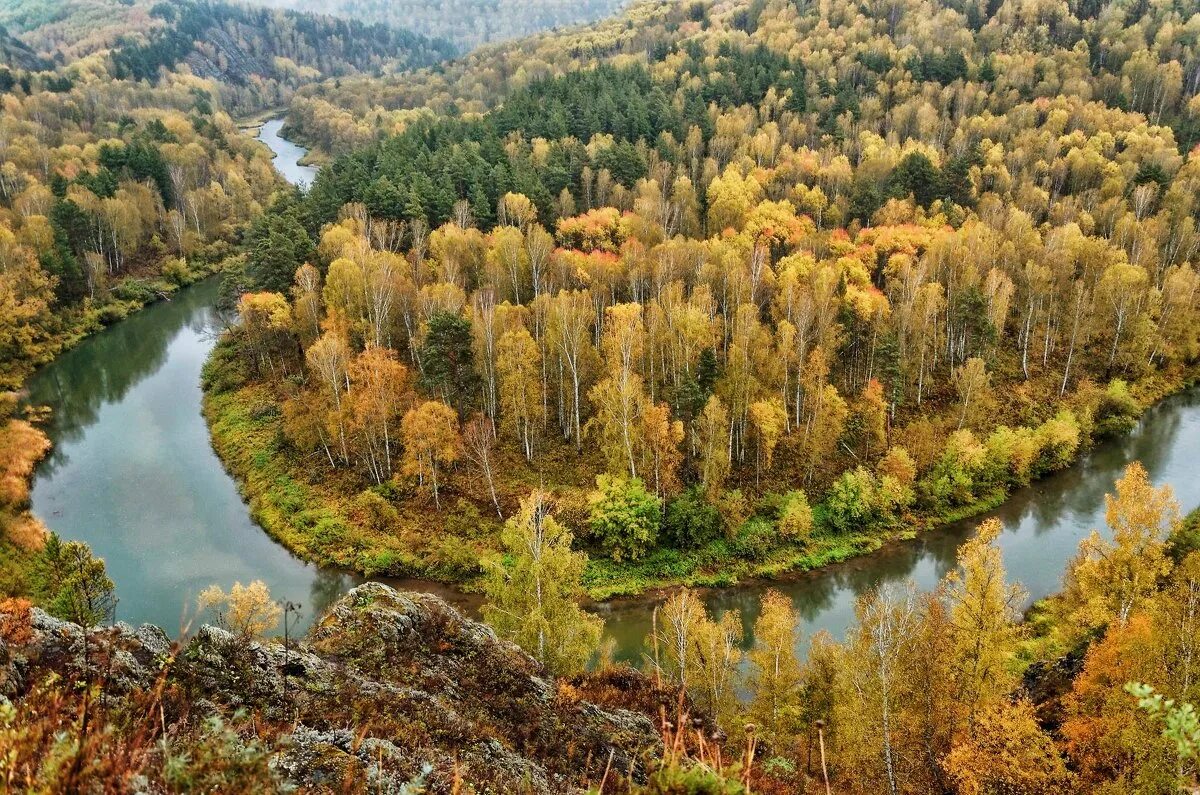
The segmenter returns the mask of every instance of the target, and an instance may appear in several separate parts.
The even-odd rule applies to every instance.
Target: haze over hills
[[[463,52],[481,45],[520,37],[541,31],[586,23],[611,15],[627,4],[630,0],[429,0],[262,0],[251,0],[259,4],[273,7],[332,14],[341,17],[369,22],[381,22],[452,42]]]

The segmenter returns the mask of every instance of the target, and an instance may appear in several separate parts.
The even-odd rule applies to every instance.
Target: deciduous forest
[[[483,630],[442,605],[363,585],[335,606],[300,647],[265,639],[289,614],[261,581],[205,590],[196,609],[218,621],[113,707],[100,676],[74,718],[64,689],[0,671],[0,733],[17,749],[0,773],[53,790],[119,775],[163,786],[337,789],[304,731],[333,732],[345,790],[482,791],[521,780],[530,792],[1171,793],[1198,786],[1200,520],[1134,461],[1108,490],[1105,523],[1083,541],[1056,595],[1033,603],[1005,570],[999,521],[984,519],[933,591],[890,585],[863,590],[847,635],[800,637],[797,605],[770,589],[753,619],[707,609],[703,589],[820,569],[980,514],[1134,428],[1148,407],[1195,385],[1200,351],[1200,13],[1188,2],[649,0],[587,27],[541,32],[449,59],[451,48],[551,27],[561,17],[537,4],[495,28],[431,6],[404,32],[405,13],[344,4],[355,21],[205,2],[131,3],[95,25],[110,3],[76,0],[62,7],[29,2],[2,13],[0,92],[0,381],[10,389],[76,339],[204,276],[218,273],[229,322],[201,375],[211,442],[265,532],[308,562],[365,575],[436,580],[479,595]],[[27,510],[29,475],[50,444],[17,396],[2,405],[0,659],[49,659],[50,616],[86,626],[109,622],[115,585],[86,545],[49,534]],[[284,106],[287,132],[324,163],[310,187],[287,187],[236,119]],[[605,599],[651,593],[657,603],[636,671],[601,643]],[[449,695],[462,720],[424,722],[392,685]],[[263,696],[262,673],[306,682],[298,700]],[[441,676],[498,705],[482,719]],[[405,720],[374,722],[369,690]],[[244,701],[213,669],[244,671]],[[158,646],[114,629],[98,643]],[[71,760],[62,773],[43,760],[49,747]],[[152,729],[122,710],[160,712]],[[564,22],[610,12],[583,5]],[[191,692],[214,715],[188,714]],[[169,736],[197,751],[172,757]],[[320,675],[331,658],[354,671]],[[90,720],[112,727],[88,742]]]

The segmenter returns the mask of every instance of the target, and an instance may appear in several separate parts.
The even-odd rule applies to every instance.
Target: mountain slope
[[[45,58],[68,64],[107,52],[114,78],[155,81],[164,72],[184,67],[193,74],[237,87],[269,81],[291,89],[313,80],[410,68],[436,63],[453,53],[449,44],[395,28],[317,15],[239,6],[211,0],[183,0],[171,3],[136,0],[126,3],[115,0],[70,0],[59,5],[23,0],[0,12],[0,24],[7,24],[19,40]]]
[[[404,27],[428,36],[447,39],[465,51],[483,44],[507,40],[546,30],[591,22],[615,13],[629,0],[441,0],[434,2],[419,0],[336,0],[256,0],[259,4],[301,11],[332,14],[341,17]]]

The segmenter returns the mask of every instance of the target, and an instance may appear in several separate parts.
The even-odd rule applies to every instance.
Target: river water
[[[217,280],[207,280],[88,339],[34,376],[28,384],[31,401],[55,410],[47,430],[56,446],[36,472],[32,493],[33,511],[63,537],[86,541],[106,561],[119,593],[118,619],[159,624],[170,632],[189,623],[198,592],[209,584],[263,579],[276,597],[302,603],[302,625],[360,579],[344,572],[321,570],[292,556],[252,522],[233,482],[213,452],[200,410],[199,372],[225,322],[214,310]],[[1006,524],[999,541],[1011,576],[1023,583],[1033,600],[1058,590],[1063,569],[1090,528],[1103,527],[1104,497],[1129,461],[1142,460],[1154,482],[1172,484],[1185,510],[1200,504],[1200,389],[1192,389],[1151,409],[1131,435],[1099,445],[1072,468],[1020,491],[993,514]],[[803,620],[802,645],[820,628],[840,638],[852,621],[855,596],[880,583],[910,579],[929,589],[953,566],[956,549],[981,519],[976,517],[846,563],[767,584],[754,583],[705,593],[712,611],[742,610],[747,640],[764,589],[775,586],[793,599]],[[621,659],[636,659],[650,624],[654,597],[597,604]],[[278,127],[268,121],[259,136],[278,153],[277,165],[285,176],[296,179],[295,162],[305,150],[290,144],[279,146]],[[429,584],[391,580],[394,585],[434,590],[471,610],[478,601]]]

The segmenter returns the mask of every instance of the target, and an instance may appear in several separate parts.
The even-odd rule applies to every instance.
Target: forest
[[[1195,156],[1182,153],[1173,126],[1149,124],[1144,115],[1073,96],[1013,101],[1005,115],[964,116],[955,128],[919,119],[933,104],[893,108],[885,123],[944,132],[944,144],[860,129],[851,160],[837,134],[846,114],[819,100],[808,68],[768,49],[690,41],[663,56],[680,77],[664,83],[646,65],[609,66],[532,81],[488,114],[412,118],[400,133],[334,158],[304,196],[282,196],[248,232],[245,267],[226,276],[244,323],[208,373],[210,417],[218,450],[246,484],[257,517],[273,535],[316,559],[373,573],[419,574],[470,582],[483,575],[479,560],[496,549],[498,525],[536,483],[549,490],[591,556],[585,579],[592,596],[605,597],[667,583],[713,584],[838,561],[919,529],[983,511],[1018,486],[1067,465],[1096,440],[1130,428],[1146,405],[1192,381],[1196,353]],[[966,62],[934,54],[906,59],[928,87],[961,88]],[[431,515],[447,533],[426,533]]]
[[[619,17],[478,49],[452,61],[446,42],[366,23],[210,3],[23,3],[0,14],[0,387],[15,390],[33,369],[89,333],[204,276],[220,273],[222,306],[236,319],[222,336],[203,372],[204,410],[215,451],[272,537],[304,559],[339,571],[436,580],[479,595],[481,617],[520,659],[471,647],[473,664],[504,659],[489,681],[469,680],[482,703],[529,674],[546,688],[487,718],[497,730],[528,707],[649,713],[660,737],[638,763],[567,765],[572,788],[592,792],[1171,793],[1199,786],[1200,518],[1132,462],[1106,498],[1106,526],[1085,537],[1057,595],[1030,604],[1006,573],[998,521],[985,519],[929,593],[910,585],[870,588],[846,637],[803,636],[793,601],[769,590],[753,616],[705,607],[703,589],[819,569],[987,512],[1014,493],[1130,431],[1145,410],[1195,383],[1200,359],[1200,14],[1188,2],[636,2]],[[153,642],[161,676],[109,701],[106,680],[70,693],[53,676],[35,689],[7,651],[42,641],[50,621],[111,624],[118,584],[84,544],[55,537],[28,512],[28,480],[49,442],[15,392],[0,399],[0,780],[70,790],[80,779],[153,781],[161,789],[286,789],[301,708],[293,701],[256,706],[262,671],[308,677],[322,653],[350,666],[298,690],[321,731],[345,733],[335,754],[356,758],[379,703],[441,714],[440,699],[405,689],[442,673],[395,664],[391,624],[372,624],[378,605],[352,601],[329,620],[366,622],[347,640],[319,622],[303,654],[266,637],[288,620],[262,581],[205,590],[195,606],[228,633],[219,655],[204,629],[169,687],[178,648]],[[477,725],[411,720],[390,730],[429,754],[428,767],[389,758],[408,791],[460,792]],[[241,115],[287,105],[288,132],[326,162],[310,188],[288,188],[237,122]],[[604,610],[592,601],[655,593],[652,627],[636,672],[601,645]],[[467,783],[503,788],[517,758],[547,753],[533,727],[492,747],[513,754]],[[412,26],[461,46],[525,32],[539,6],[497,30],[450,23]],[[247,692],[208,701],[222,653]],[[423,642],[456,664],[470,630]],[[384,756],[346,764],[364,792]],[[402,678],[381,688],[356,667]]]
[[[466,0],[462,2],[385,2],[381,0],[336,0],[332,3],[314,0],[254,0],[257,5],[334,15],[338,17],[388,25],[451,42],[463,53],[487,44],[513,39],[546,30],[583,24],[615,14],[626,3],[622,0],[589,0],[570,2],[566,0],[539,0],[520,2],[513,0]]]

